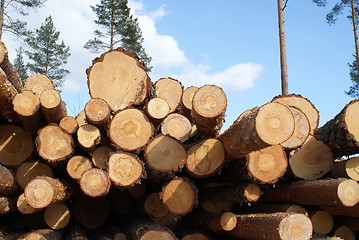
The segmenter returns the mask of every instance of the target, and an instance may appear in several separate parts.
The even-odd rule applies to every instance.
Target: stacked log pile
[[[23,88],[18,84],[20,80],[8,59],[5,45],[1,43],[0,48],[0,101],[1,105],[0,146],[0,239],[125,239],[134,240],[157,239],[161,240],[176,239],[186,240],[201,239],[354,239],[359,227],[359,161],[357,157],[339,161],[333,159],[359,153],[359,101],[353,100],[332,120],[318,129],[319,113],[309,100],[299,95],[279,96],[261,106],[243,112],[227,130],[221,132],[227,105],[226,95],[222,89],[214,85],[184,88],[177,79],[163,78],[153,83],[134,53],[118,49],[104,53],[87,69],[88,85],[91,98],[81,113],[75,118],[67,115],[66,107],[51,81],[45,76],[37,74],[29,77]]]

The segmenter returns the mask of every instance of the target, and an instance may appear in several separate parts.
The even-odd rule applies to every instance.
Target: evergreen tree
[[[28,15],[28,11],[31,9],[35,9],[41,7],[46,0],[1,0],[0,13],[0,40],[1,40],[3,32],[8,32],[13,34],[18,37],[26,37],[31,33],[26,28],[27,23],[18,19],[15,19],[10,16],[9,12],[16,12],[21,15],[25,16]]]
[[[350,86],[349,91],[345,91],[346,94],[354,98],[359,98],[359,81],[358,68],[357,59],[355,55],[354,54],[354,58],[353,62],[348,64],[350,69],[350,79],[352,82],[352,86]]]
[[[21,46],[20,48],[16,50],[16,57],[13,64],[14,68],[17,72],[18,73],[21,80],[22,85],[23,87],[26,80],[28,77],[26,65],[25,66],[23,55],[23,49]]]
[[[33,34],[25,40],[29,45],[31,47],[31,51],[25,51],[29,58],[32,62],[27,65],[31,72],[46,75],[49,79],[53,80],[55,86],[59,91],[63,83],[65,77],[69,72],[69,70],[62,68],[67,62],[70,55],[68,46],[66,46],[63,40],[58,44],[60,32],[56,31],[51,16],[50,16],[45,19],[45,21],[40,28],[35,30],[34,34]]]
[[[101,0],[101,3],[91,7],[98,18],[94,22],[101,27],[101,30],[98,29],[94,31],[94,38],[87,41],[84,48],[88,49],[93,52],[98,52],[111,50],[117,47],[122,47],[126,50],[133,51],[137,54],[141,61],[143,61],[147,70],[151,71],[150,63],[152,59],[146,54],[144,49],[142,46],[143,40],[142,33],[139,27],[137,19],[130,13],[130,8],[127,6],[128,0]]]

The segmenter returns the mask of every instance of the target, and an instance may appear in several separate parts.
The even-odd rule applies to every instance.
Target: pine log
[[[307,117],[310,124],[310,134],[314,134],[318,126],[319,122],[319,115],[318,111],[315,107],[309,100],[305,98],[300,95],[295,94],[291,94],[291,95],[282,96],[278,96],[273,98],[272,102],[275,102],[283,104],[287,106],[295,107],[296,108],[303,112],[306,116]]]
[[[223,164],[225,159],[225,155],[224,150],[222,143],[218,140],[213,138],[208,138],[194,145],[187,150],[187,155],[186,170],[194,177],[201,178],[210,176],[219,171]]]
[[[44,212],[44,220],[46,223],[49,228],[57,230],[59,229],[63,229],[70,223],[71,217],[70,209],[64,204],[60,203],[55,203],[46,208]]]
[[[34,151],[34,142],[31,136],[30,132],[26,131],[22,128],[15,125],[9,125],[0,125],[0,163],[6,166],[13,167],[20,165],[21,163],[30,158]]]
[[[110,179],[114,185],[123,188],[129,188],[140,182],[141,178],[145,177],[144,163],[139,159],[137,155],[121,151],[118,151],[113,153],[109,156],[108,165],[107,171]]]
[[[97,197],[104,196],[108,194],[111,186],[111,181],[108,175],[108,173],[100,169],[96,168],[92,168],[87,170],[81,175],[80,182],[80,186],[82,191],[87,195],[91,197]]]
[[[334,234],[335,237],[338,237],[345,240],[356,240],[355,231],[350,228],[349,227],[345,225],[342,225],[335,229]]]
[[[32,214],[22,215],[22,220],[25,227],[27,229],[31,231],[39,229],[43,229],[47,228],[47,226],[43,218],[43,211],[39,211],[37,212]],[[35,239],[37,239],[36,237]]]
[[[321,127],[315,132],[315,137],[320,140],[327,144],[332,150],[335,158],[343,156],[348,156],[354,154],[359,153],[359,127],[358,122],[356,117],[359,113],[359,99],[352,101],[345,106],[340,113],[339,112],[336,116]]]
[[[289,167],[293,175],[298,178],[309,180],[317,179],[321,177],[325,174],[329,172],[333,165],[333,153],[331,149],[324,142],[316,140],[314,137],[310,136],[304,145],[289,158]]]
[[[0,199],[0,215],[3,215],[12,213],[16,211],[17,209],[17,204],[16,206],[17,198],[13,196],[1,196]]]
[[[14,86],[10,83],[5,74],[0,67],[0,103],[2,107],[0,108],[0,112],[3,117],[7,119],[9,119],[15,122],[20,122],[19,116],[17,114],[14,110],[13,108],[13,104],[12,103],[14,98],[18,93]]]
[[[178,80],[171,78],[160,78],[155,84],[155,92],[156,96],[163,99],[167,102],[170,107],[170,109],[169,113],[173,113],[174,112],[178,109],[180,104],[183,91],[183,88],[181,84]]]
[[[41,229],[39,230],[35,230],[31,232],[25,234],[18,240],[56,240],[60,240],[62,239],[62,235],[58,231],[51,229]]]
[[[154,240],[152,239],[161,240],[177,240],[176,236],[174,234],[171,230],[152,221],[148,219],[132,219],[128,224],[129,226],[127,227],[128,231],[127,236],[129,236],[131,240]]]
[[[71,225],[67,233],[65,240],[89,240],[85,229],[79,225],[75,224],[71,224]]]
[[[16,195],[16,194],[18,190],[15,173],[11,170],[4,166],[0,165],[0,195]]]
[[[101,133],[99,129],[94,125],[90,124],[86,124],[81,126],[80,126],[77,131],[77,140],[81,148],[88,152],[92,152],[100,142],[101,138]]]
[[[149,117],[155,122],[157,122],[165,118],[170,112],[170,107],[166,100],[163,99],[158,97],[156,97],[149,100],[146,107],[146,112]]]
[[[160,218],[151,218],[151,220],[155,222],[172,230],[173,232],[182,222],[182,218],[184,217],[176,215],[170,212],[169,211],[166,215]]]
[[[38,96],[32,92],[27,90],[25,90],[15,96],[12,103],[15,111],[19,116],[22,124],[25,128],[25,129],[29,131],[35,135],[40,128],[46,124],[41,108],[40,100]]]
[[[39,130],[38,135],[36,139],[37,149],[39,156],[50,163],[54,164],[63,162],[67,160],[73,154],[74,150],[74,143],[72,137],[65,131],[56,125],[48,125]]]
[[[144,102],[149,92],[150,80],[143,65],[138,60],[134,53],[126,51],[119,47],[118,49],[109,51],[103,54],[98,58],[94,59],[91,67],[86,70],[88,81],[88,85],[90,96],[93,98],[101,98],[107,102],[113,111],[117,111],[125,108],[131,105],[139,105]]]
[[[359,181],[359,157],[354,157],[344,160],[334,161],[333,167],[332,168],[329,173],[332,178],[350,178],[356,181]]]
[[[186,151],[184,146],[176,139],[170,136],[160,134],[150,141],[146,147],[144,151],[144,156],[146,163],[146,169],[147,173],[151,180],[158,181],[172,177],[175,173],[182,169],[186,162]]]
[[[67,161],[67,166],[66,168],[67,172],[71,178],[76,179],[74,180],[79,180],[84,172],[87,170],[92,168],[92,162],[87,158],[83,156],[77,155],[69,159],[68,163]]]
[[[279,103],[268,103],[260,107],[245,111],[226,131],[222,133],[219,137],[225,147],[226,155],[229,159],[236,159],[244,156],[253,151],[257,151],[271,145],[277,145],[287,140],[293,133],[295,124],[293,115],[289,109],[289,108]]]
[[[200,227],[201,229],[208,230],[215,232],[218,232],[231,231],[236,227],[237,223],[237,218],[235,214],[231,212],[223,212],[218,214],[214,213],[198,212],[194,213],[191,213],[186,216],[183,221],[185,222],[186,226],[193,227],[191,228],[196,228]]]
[[[78,124],[78,128],[79,127],[83,125],[87,124],[87,122],[85,112],[83,109],[82,111],[80,111],[78,115],[75,118]]]
[[[309,215],[306,209],[299,205],[294,204],[290,203],[269,203],[251,202],[250,205],[244,204],[238,204],[234,207],[234,211],[239,213],[241,214],[262,213],[267,213],[284,212],[301,213],[305,215]]]
[[[308,240],[311,238],[313,229],[311,222],[309,218],[303,214],[297,213],[274,213],[270,214],[257,214],[241,215],[237,215],[237,224],[235,229],[226,233],[230,236],[251,240],[269,239],[292,240]]]
[[[359,206],[357,203],[357,205],[350,207],[343,206],[327,205],[319,205],[315,207],[317,207],[324,210],[328,212],[332,215],[334,216],[353,217],[359,217]]]
[[[50,89],[54,89],[54,87],[53,83],[47,76],[40,74],[34,74],[36,75],[31,75],[31,76],[27,78],[25,83],[24,90],[29,90],[33,92],[39,97],[40,97],[43,91]]]
[[[45,90],[41,93],[40,98],[40,100],[42,111],[48,123],[59,123],[60,120],[67,115],[67,111],[66,107],[61,98],[60,94],[57,90],[53,89],[48,89],[50,90]]]
[[[108,124],[110,117],[110,108],[106,101],[102,99],[98,98],[93,98],[86,103],[84,111],[85,111],[86,118],[87,122],[98,127],[102,129]]]
[[[181,103],[181,114],[191,120],[192,119],[191,115],[192,109],[192,103],[193,97],[195,93],[198,89],[198,87],[192,86],[185,89],[182,95]]]
[[[74,200],[74,203],[72,208],[74,219],[87,229],[95,229],[101,226],[107,218],[111,211],[110,204],[107,198],[101,197],[97,197],[95,198],[84,195],[80,195],[79,197]]]
[[[31,206],[29,204],[26,200],[25,195],[23,192],[22,194],[20,194],[17,200],[16,205],[19,212],[24,215],[31,214],[33,214],[42,210],[43,209],[35,208],[34,208]]]
[[[145,146],[154,132],[153,126],[148,118],[142,111],[132,108],[126,109],[119,112],[114,116],[110,123],[108,134],[111,140],[116,147],[123,150],[127,151],[131,151],[138,150]]]
[[[144,197],[138,206],[138,211],[143,215],[147,217],[154,218],[161,218],[165,216],[169,213],[169,209],[165,208],[163,203],[161,202],[160,195],[158,192],[153,192],[155,193],[151,193]]]
[[[292,113],[294,117],[295,125],[293,133],[291,137],[280,145],[287,149],[294,149],[299,147],[304,144],[304,143],[308,137],[311,129],[310,128],[310,124],[308,119],[304,113],[300,110],[294,107],[288,106],[289,109]]]
[[[208,201],[201,201],[203,200],[199,201],[200,207],[205,211],[211,213],[219,213],[227,211],[231,211],[234,204],[233,202],[229,201]]]
[[[193,184],[189,182],[189,180],[185,178],[174,177],[170,182],[166,184],[162,187],[162,191],[160,197],[165,207],[173,214],[182,216],[192,211],[193,207],[197,200],[197,190]]]
[[[26,185],[32,180],[39,176],[44,176],[53,177],[53,171],[51,167],[46,164],[39,161],[26,161],[28,162],[24,162],[21,164],[19,166],[16,170],[16,179],[19,186],[23,189],[25,189]]]
[[[310,218],[313,226],[313,230],[315,233],[326,234],[330,233],[332,230],[334,226],[334,222],[333,218],[328,212],[321,210],[317,210],[310,214]]]
[[[266,189],[262,189],[264,192],[259,201],[268,202],[291,202],[303,205],[326,205],[345,206],[349,207],[354,206],[359,202],[359,184],[351,179],[341,178],[339,179],[331,179],[309,180],[304,180],[287,183],[277,183],[274,187],[270,187]]]
[[[205,136],[208,137],[217,137],[222,126],[224,122],[224,118],[227,105],[227,100],[226,96],[224,92],[221,88],[214,85],[205,85],[198,89],[195,93],[192,100],[192,117],[193,121],[197,126],[197,130]]]
[[[63,180],[57,179],[52,178],[44,176],[40,176],[28,183],[24,191],[25,196],[26,200],[31,207],[36,208],[44,208],[54,203],[60,203],[65,201],[71,197],[75,196],[75,189],[68,183]]]
[[[257,184],[253,183],[237,183],[232,185],[225,185],[216,187],[212,187],[206,188],[201,190],[199,194],[199,201],[229,201],[235,203],[256,202],[260,197],[262,193],[260,188]]]
[[[181,142],[184,142],[189,139],[191,135],[192,127],[191,122],[184,116],[176,113],[172,113],[165,118],[161,124],[161,130],[162,134],[169,135],[177,139]]]
[[[77,130],[79,126],[78,127],[78,123],[75,118],[74,118],[70,116],[66,116],[62,118],[59,123],[59,127],[66,131],[71,135],[75,133]]]
[[[5,72],[8,79],[18,92],[21,92],[22,86],[21,80],[18,74],[11,63],[10,63],[8,55],[8,51],[5,45],[1,40],[0,42],[0,65],[1,69]]]
[[[111,147],[107,146],[99,146],[93,151],[92,156],[92,162],[97,168],[106,169],[107,169],[109,156],[114,151]]]

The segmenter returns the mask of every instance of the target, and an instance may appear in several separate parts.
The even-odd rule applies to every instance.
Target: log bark
[[[108,160],[111,153],[115,151],[110,147],[108,146],[103,145],[105,146],[99,146],[93,151],[92,156],[92,163],[98,168],[103,169],[107,169],[108,167]]]
[[[178,109],[180,104],[183,91],[183,87],[179,81],[175,79],[171,78],[160,78],[155,84],[155,92],[156,96],[165,100],[168,104],[170,108],[169,114],[174,112]]]
[[[44,75],[40,74],[34,74],[36,75],[31,75],[31,76],[27,78],[25,83],[24,90],[29,90],[33,92],[39,97],[40,97],[43,91],[50,89],[54,89],[54,87],[53,83],[49,78]]]
[[[334,226],[334,222],[333,218],[328,212],[321,210],[317,210],[310,214],[310,218],[313,226],[313,230],[315,233],[326,234],[330,233],[332,230]]]
[[[0,163],[6,166],[11,167],[15,167],[19,165],[31,157],[34,151],[34,142],[31,136],[30,132],[26,131],[22,128],[15,125],[7,124],[9,125],[0,125]]]
[[[3,196],[1,197],[0,198],[0,215],[3,215],[12,213],[16,211],[17,209],[16,203],[17,199],[16,197],[12,196]]]
[[[169,135],[177,139],[181,142],[184,142],[189,139],[191,135],[192,127],[191,122],[184,116],[176,113],[172,113],[165,118],[161,124],[161,130],[162,134],[167,135]]]
[[[170,136],[166,135],[158,135],[153,139],[149,142],[144,151],[144,156],[146,164],[146,170],[148,175],[151,180],[158,182],[171,177],[177,172],[182,169],[186,162],[186,151],[184,146],[176,139]]]
[[[68,163],[67,161],[67,166],[66,168],[67,172],[71,178],[76,179],[74,180],[79,180],[84,172],[87,170],[92,168],[92,162],[87,158],[83,156],[77,155],[69,159]]]
[[[85,109],[84,109],[86,117],[86,121],[91,124],[96,126],[101,129],[104,129],[107,124],[108,124],[110,117],[111,110],[110,107],[105,100],[98,98],[94,98],[90,100],[89,100],[85,106]]]
[[[271,214],[260,214],[238,215],[237,218],[237,225],[235,229],[227,233],[230,237],[231,236],[238,238],[258,240],[263,239],[274,239],[289,240],[310,239],[312,235],[313,228],[311,222],[309,218],[303,214],[295,213],[273,213]],[[260,228],[257,226],[261,226]]]
[[[72,197],[76,194],[75,188],[65,181],[64,180],[56,179],[44,176],[40,176],[28,183],[24,191],[25,196],[26,200],[31,207],[36,208],[44,208],[50,205],[50,204],[59,203],[63,202]]]
[[[0,165],[0,195],[16,195],[16,194],[18,190],[15,173],[11,170],[4,166]]]
[[[336,116],[321,127],[315,132],[315,137],[320,140],[327,144],[332,150],[335,158],[343,156],[348,156],[354,154],[359,153],[359,126],[356,117],[359,113],[359,100],[353,100],[344,107],[341,112],[336,115]]]
[[[114,185],[123,188],[129,188],[140,182],[140,181],[145,175],[144,167],[144,163],[139,159],[137,155],[120,151],[116,151],[118,152],[113,153],[109,156],[108,165],[107,171],[110,179]]]
[[[315,207],[317,207],[324,210],[328,212],[332,215],[334,216],[353,217],[359,217],[359,205],[357,205],[350,207],[343,206],[327,205],[318,205]]]
[[[134,54],[120,48],[115,50],[111,50],[103,54],[98,58],[94,59],[91,67],[86,70],[88,81],[88,85],[90,96],[93,98],[101,98],[107,102],[113,111],[116,111],[124,109],[129,106],[134,105],[139,105],[144,102],[148,95],[150,83],[150,79],[146,72],[145,68],[140,63]]]
[[[82,191],[87,195],[91,197],[99,197],[104,196],[108,194],[111,186],[111,181],[108,175],[108,173],[100,169],[96,168],[92,168],[87,170],[82,174],[82,175],[80,179],[80,186]]]
[[[181,114],[188,118],[188,119],[192,120],[191,111],[192,113],[192,103],[193,97],[195,93],[198,89],[198,87],[192,86],[185,89],[182,95],[181,103]]]
[[[332,168],[329,173],[332,178],[350,178],[356,181],[359,181],[359,157],[352,157],[352,158],[344,160],[336,161],[335,160]]]
[[[294,130],[294,118],[289,108],[279,103],[268,103],[260,107],[251,109],[240,115],[238,119],[225,131],[219,137],[225,147],[226,155],[229,159],[236,159],[244,156],[253,151],[256,151],[272,145],[277,145],[287,140],[292,134]]]
[[[191,212],[197,200],[197,190],[193,184],[189,182],[189,180],[184,178],[174,177],[170,182],[166,184],[162,187],[162,191],[160,197],[165,207],[173,214],[182,216],[187,214],[187,213]]]
[[[78,123],[75,118],[74,118],[70,116],[66,116],[62,118],[59,123],[59,127],[66,131],[71,135],[75,133],[77,130],[79,126],[78,127]]]
[[[149,117],[155,122],[158,122],[165,118],[170,112],[170,107],[166,100],[158,97],[156,97],[149,100],[146,106],[146,112]]]
[[[197,126],[197,130],[201,133],[206,137],[217,137],[222,126],[224,122],[224,118],[227,105],[227,99],[224,91],[220,88],[214,85],[205,85],[198,89],[195,93],[192,100],[192,117],[193,121]]]
[[[277,183],[275,187],[271,187],[267,189],[262,189],[264,192],[259,201],[268,202],[291,202],[303,205],[324,205],[347,206],[349,207],[354,206],[359,202],[359,184],[355,181],[351,179],[339,178],[341,179],[304,180],[287,183]]]
[[[87,124],[80,126],[77,131],[77,140],[81,148],[88,152],[93,152],[98,144],[100,143],[101,137],[101,133],[99,129],[94,125],[90,124]]]
[[[38,230],[35,230],[31,232],[25,234],[19,239],[22,240],[31,240],[35,239],[40,240],[60,240],[62,239],[62,235],[57,231],[52,229],[42,229]]]
[[[283,96],[278,96],[273,98],[272,102],[275,102],[283,104],[287,106],[295,107],[296,108],[303,112],[306,116],[307,117],[310,124],[310,134],[314,134],[315,133],[319,123],[319,113],[318,111],[312,103],[307,99],[297,94],[289,94],[291,95]]]
[[[21,164],[19,166],[16,170],[16,179],[19,186],[23,189],[25,189],[26,185],[31,181],[37,177],[40,176],[44,176],[53,177],[53,171],[51,167],[46,164],[39,161],[26,161],[28,162],[24,162]]]
[[[310,136],[301,148],[292,155],[289,159],[289,168],[291,172],[294,177],[309,180],[319,179],[325,174],[329,172],[333,165],[334,160],[332,151],[328,145],[321,141],[316,140],[314,137]]]
[[[56,125],[48,125],[39,130],[38,135],[36,139],[37,146],[37,150],[40,157],[47,161],[51,164],[55,164],[63,162],[70,158],[74,151],[74,143],[72,137],[66,132]]]
[[[251,204],[250,205],[242,204],[237,204],[233,209],[233,211],[238,213],[241,214],[262,213],[269,213],[282,212],[297,213],[301,213],[305,215],[309,215],[306,209],[299,205],[294,204],[290,203],[269,203],[251,202]]]
[[[9,119],[15,122],[20,122],[19,116],[17,114],[14,110],[13,107],[13,103],[12,103],[14,98],[18,93],[14,86],[10,83],[6,76],[4,72],[0,69],[0,103],[2,107],[1,106],[0,113],[7,119]]]
[[[48,227],[55,230],[64,229],[70,223],[71,217],[70,209],[64,204],[60,203],[55,203],[45,209],[44,214],[44,220]]]
[[[186,226],[188,226],[194,228],[198,228],[198,227],[205,230],[209,230],[215,232],[224,232],[231,231],[236,227],[237,223],[237,217],[234,213],[230,212],[223,212],[218,214],[214,213],[197,212],[195,213],[191,213],[186,216],[183,221],[185,222]]]
[[[194,145],[187,150],[187,156],[186,169],[193,177],[200,178],[208,177],[218,172],[224,163],[225,159],[225,154],[224,149],[222,144],[219,140],[212,138],[208,138]]]
[[[152,221],[147,219],[132,219],[128,224],[129,226],[127,227],[128,231],[127,236],[134,240],[150,240],[154,239],[159,240],[177,240],[176,236],[174,234],[171,230]]]
[[[57,90],[53,89],[48,89],[50,90],[45,90],[41,93],[40,98],[40,100],[42,111],[48,123],[59,123],[61,119],[65,117],[67,115],[67,111],[66,107],[61,98],[60,94]]]
[[[110,123],[108,134],[111,140],[116,147],[123,150],[128,151],[132,151],[139,150],[144,147],[152,136],[154,131],[153,126],[149,119],[142,111],[132,108],[126,109],[119,112],[114,116]]]
[[[42,112],[41,107],[40,100],[38,96],[32,92],[27,90],[25,90],[15,96],[12,103],[15,111],[19,116],[22,124],[25,128],[27,130],[36,136],[37,131],[42,127],[46,125],[46,122]]]
[[[22,85],[21,80],[18,74],[9,60],[8,53],[8,51],[5,45],[1,40],[0,42],[0,66],[1,68],[5,73],[8,79],[18,92],[21,92],[22,88]]]

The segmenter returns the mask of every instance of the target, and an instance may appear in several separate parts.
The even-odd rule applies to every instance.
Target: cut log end
[[[100,143],[101,135],[100,130],[94,125],[90,124],[87,124],[80,126],[77,131],[77,139],[81,147],[85,149],[90,151],[94,150],[96,146]]]
[[[225,159],[225,155],[224,150],[222,143],[218,140],[213,138],[209,138],[191,147],[187,152],[187,157],[186,168],[189,172],[191,174],[196,177],[205,177],[211,175],[217,171],[223,164]]]
[[[34,179],[38,176],[47,176],[52,177],[53,175],[53,171],[51,167],[46,164],[39,161],[31,161],[29,162],[24,162],[18,167],[16,171],[16,175],[17,183],[24,189],[29,182]]]
[[[344,121],[346,125],[346,127],[349,133],[350,133],[357,143],[359,142],[359,124],[357,118],[359,111],[359,101],[355,101],[351,103],[350,103],[347,108],[345,112]]]
[[[293,213],[284,218],[280,223],[278,229],[279,234],[281,238],[281,239],[286,240],[310,239],[313,229],[312,224],[309,218],[302,214],[294,213]]]
[[[160,78],[155,84],[155,90],[157,97],[164,99],[168,104],[170,108],[170,113],[174,112],[178,107],[180,103],[183,91],[183,89],[181,83],[174,79],[170,78]]]
[[[59,123],[59,127],[66,131],[71,135],[75,133],[77,130],[79,126],[78,123],[75,118],[74,118],[70,116],[66,116],[62,118]]]
[[[327,212],[322,210],[318,210],[320,211],[317,211],[311,215],[311,219],[313,226],[313,231],[316,233],[324,234],[328,234],[332,229],[334,225],[333,217]]]
[[[245,187],[244,192],[244,196],[248,201],[252,202],[256,202],[260,197],[262,193],[261,189],[260,188],[257,184],[249,184]]]
[[[163,203],[161,202],[160,195],[159,193],[150,193],[146,198],[144,202],[144,212],[151,217],[159,218],[163,217],[167,215],[169,211],[168,209],[164,207]]]
[[[38,111],[39,111],[41,106],[39,97],[37,95],[30,91],[24,91],[18,94],[17,94],[13,100],[13,105],[15,113],[16,112],[21,116],[26,116],[24,117],[36,115]]]
[[[338,197],[344,206],[351,207],[356,205],[359,201],[359,183],[351,179],[348,179],[343,181],[338,185],[337,192]]]
[[[359,181],[359,157],[354,157],[350,159],[346,162],[346,172],[349,177],[354,180]]]
[[[198,87],[192,86],[187,88],[186,89],[183,93],[182,98],[182,103],[184,107],[190,111],[192,110],[192,103],[193,97],[195,93],[198,89]]]
[[[82,191],[87,195],[91,197],[98,197],[102,196],[107,195],[110,189],[111,183],[110,179],[108,175],[105,171],[96,168],[92,168],[85,171],[82,175],[80,179],[80,186]]]
[[[217,86],[211,85],[205,85],[197,90],[194,95],[192,102],[193,106],[193,110],[199,115],[205,118],[214,118],[222,114],[225,110],[227,106],[227,99],[225,94],[223,90]]]
[[[52,201],[54,197],[55,192],[52,185],[47,181],[44,179],[37,178],[28,183],[24,191],[26,200],[31,207],[36,208],[44,208],[48,206]]]
[[[62,229],[66,227],[69,223],[71,218],[71,216],[69,208],[65,205],[61,203],[55,203],[57,204],[53,204],[45,209],[44,214],[44,219],[47,225],[52,229]]]
[[[182,237],[181,240],[211,240],[211,238],[210,238],[204,234],[199,232],[197,233],[192,233],[184,234],[186,235]]]
[[[184,141],[188,140],[191,135],[192,127],[191,122],[184,116],[176,113],[172,113],[165,118],[161,125],[161,132],[166,135],[168,134],[169,135],[177,139],[181,142],[186,142]]]
[[[154,240],[152,239],[161,240],[176,240],[176,238],[171,234],[165,231],[154,230],[151,230],[147,231],[138,239],[143,240]]]
[[[172,213],[178,215],[185,215],[191,211],[197,199],[197,192],[193,185],[187,180],[180,178],[176,177],[170,181],[167,185],[163,186],[161,195],[160,196],[165,207]]]
[[[87,158],[83,156],[79,156],[79,155],[71,158],[67,163],[67,172],[71,178],[78,180],[80,179],[83,173],[87,170],[92,168],[92,164],[90,160]]]
[[[107,172],[108,170],[109,177],[114,184],[118,186],[127,188],[132,186],[139,182],[141,178],[144,174],[144,169],[142,163],[136,155],[124,152],[118,152],[112,153],[109,158],[108,163],[108,167]]]
[[[24,90],[29,90],[33,92],[38,96],[40,97],[40,96],[44,90],[51,89],[55,88],[51,80],[48,79],[45,75],[39,74],[34,74],[36,75],[32,75],[26,79]]]
[[[230,231],[234,229],[236,227],[237,223],[237,219],[236,215],[231,212],[226,212],[221,216],[220,220],[220,224],[222,229],[226,231]]]
[[[108,122],[110,115],[110,108],[106,101],[102,99],[98,98],[94,98],[94,99],[89,100],[85,106],[85,109],[84,109],[87,121],[88,122],[96,126],[100,127],[104,126]]]
[[[53,89],[49,89],[42,92],[42,93],[40,96],[40,101],[42,106],[47,109],[51,109],[56,107],[62,103],[60,94],[57,90]]]
[[[293,133],[295,124],[293,115],[289,109],[289,108],[281,104],[277,103],[269,103],[264,105],[260,108],[256,118],[256,129],[259,136],[264,142],[270,145],[275,145],[280,144],[288,139]]]
[[[146,145],[152,135],[154,130],[153,126],[147,117],[142,111],[135,109],[126,109],[119,112],[115,115],[110,124],[109,131],[109,136],[112,142],[119,148],[127,151],[131,151],[139,149]]]
[[[350,228],[344,225],[342,225],[335,230],[334,235],[334,236],[339,238],[341,239],[350,240],[354,240],[356,239],[355,232]]]
[[[107,169],[108,165],[108,161],[110,153],[114,151],[113,150],[111,147],[105,146],[98,146],[94,151],[92,155],[92,161],[95,166],[102,169]]]
[[[170,107],[166,100],[162,99],[163,98],[155,97],[157,98],[153,98],[148,102],[146,110],[149,117],[154,119],[159,120],[165,118],[170,112]]]

